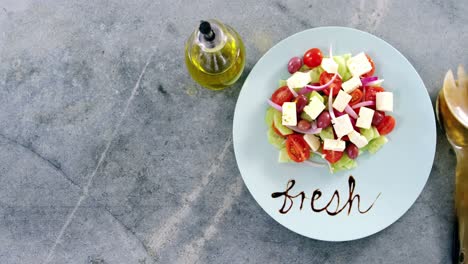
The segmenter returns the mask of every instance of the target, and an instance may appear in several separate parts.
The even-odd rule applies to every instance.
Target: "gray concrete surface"
[[[437,152],[432,172],[423,193],[407,214],[389,228],[368,238],[346,243],[328,243],[305,238],[286,230],[263,212],[244,187],[233,154],[231,132],[234,107],[243,81],[257,60],[278,41],[294,33],[313,27],[329,25],[350,26],[370,32],[388,41],[407,56],[421,75],[434,101],[446,70],[460,63],[468,64],[468,2],[452,0],[414,1],[367,0],[353,1],[209,1],[133,1],[65,1],[1,0],[0,9],[0,263],[448,263],[450,258],[453,180],[455,160],[446,140],[438,130]],[[184,42],[199,19],[215,17],[232,25],[244,38],[248,54],[246,69],[241,81],[232,88],[221,92],[208,91],[194,84],[186,72],[183,59]]]

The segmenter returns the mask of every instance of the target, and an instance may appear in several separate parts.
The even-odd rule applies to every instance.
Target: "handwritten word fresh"
[[[347,212],[348,216],[351,212],[353,207],[353,202],[357,201],[357,210],[360,214],[364,214],[368,212],[373,206],[379,197],[381,193],[378,194],[374,201],[367,209],[363,210],[361,208],[361,198],[359,194],[354,194],[356,182],[353,176],[349,176],[348,181],[349,193],[346,202],[340,208],[340,195],[338,191],[339,190],[335,190],[328,203],[323,207],[317,207],[316,203],[322,196],[322,192],[318,189],[314,190],[310,199],[311,200],[310,204],[312,211],[319,213],[325,211],[328,215],[333,216],[342,213],[347,207]],[[284,196],[283,206],[279,210],[280,214],[285,214],[289,212],[293,207],[294,202],[298,197],[300,202],[299,209],[302,210],[304,203],[304,199],[309,199],[306,195],[304,191],[302,191],[296,194],[291,194],[292,190],[295,185],[296,181],[292,179],[287,182],[286,191],[272,193],[272,198],[279,198]],[[334,208],[332,205],[335,200],[337,205]]]

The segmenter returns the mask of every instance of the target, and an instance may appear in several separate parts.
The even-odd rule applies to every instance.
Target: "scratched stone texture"
[[[104,1],[1,0],[0,9],[0,263],[340,263],[449,263],[453,217],[452,195],[455,160],[447,141],[439,131],[434,166],[425,189],[413,207],[397,222],[378,234],[354,242],[330,243],[308,239],[287,230],[270,218],[256,203],[243,185],[234,157],[231,134],[234,107],[243,81],[257,60],[272,46],[289,35],[309,28],[328,25],[349,26],[367,31],[385,39],[406,55],[423,78],[433,102],[446,71],[460,63],[468,64],[468,2],[452,0],[412,1],[399,0],[321,1],[270,1],[266,0],[214,1],[207,0],[195,1],[108,0]],[[244,76],[234,87],[221,92],[208,91],[193,83],[184,68],[184,41],[201,18],[218,18],[236,28],[245,41],[248,56]]]

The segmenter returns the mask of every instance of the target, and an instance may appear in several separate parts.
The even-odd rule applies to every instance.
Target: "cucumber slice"
[[[274,112],[277,111],[277,110],[271,107],[269,107],[266,112],[265,118],[265,122],[268,127],[271,127],[272,123],[273,125],[273,120]]]
[[[347,81],[352,78],[352,75],[349,71],[347,72],[342,76],[342,80],[343,82]]]
[[[388,142],[388,139],[384,136],[380,136],[374,139],[370,142],[369,143],[367,148],[368,150],[371,154],[375,154],[382,146]]]
[[[322,96],[316,91],[312,91],[309,95],[309,101],[314,97],[315,97],[321,101],[323,104],[324,102],[324,100],[323,96]]]
[[[328,97],[329,96],[324,95],[323,97],[324,99],[324,103],[326,107],[328,103]],[[326,101],[327,103],[325,103]]]
[[[376,138],[380,136],[380,134],[375,126],[372,126],[372,128],[374,132],[374,138]]]
[[[374,135],[374,129],[373,131],[372,127],[368,129],[360,128],[360,132],[362,136],[364,136],[367,140],[369,142],[376,137]]]
[[[369,144],[368,144],[363,147],[359,149],[359,155],[361,155],[361,153],[368,151]]]
[[[287,86],[287,81],[285,80],[279,80],[279,87]]]
[[[304,72],[311,70],[310,69],[307,65],[303,64],[305,65],[302,65],[300,69],[299,70],[299,71]]]
[[[310,122],[314,121],[313,120],[306,112],[302,112],[300,116],[300,118],[306,120]]]
[[[340,76],[344,77],[347,72],[346,60],[345,60],[343,56],[335,56],[333,57],[334,61],[338,64],[338,72],[340,75]]]
[[[342,81],[344,82],[350,79],[353,77],[350,72],[349,72],[347,63],[348,63],[349,58],[351,58],[351,53],[347,53],[340,56],[337,56],[333,57],[333,58],[338,65],[338,73],[340,74],[341,78]]]
[[[285,147],[285,139],[282,137],[276,134],[272,128],[270,127],[267,134],[268,142],[278,149],[281,149]]]
[[[288,135],[293,133],[293,131],[282,124],[282,113],[278,111],[275,111],[273,117],[273,121],[275,126],[282,135]]]
[[[279,152],[278,162],[281,163],[285,163],[290,162],[292,161],[287,153],[287,152],[286,148],[282,148]]]
[[[375,126],[370,127],[372,128],[366,129],[360,128],[360,132],[367,140],[369,142],[374,139],[379,137],[380,135],[378,131]]]
[[[332,126],[330,126],[328,127],[324,129],[323,128],[319,135],[322,140],[327,139],[334,139],[334,135]]]
[[[324,71],[321,67],[316,67],[310,71],[311,81],[311,83],[318,83],[320,78],[321,73]]]
[[[357,167],[357,165],[356,161],[350,158],[349,157],[346,153],[344,153],[341,159],[332,165],[332,168],[334,172],[336,172],[342,170],[348,170]]]

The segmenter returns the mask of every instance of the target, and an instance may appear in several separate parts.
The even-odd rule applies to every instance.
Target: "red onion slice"
[[[333,110],[332,103],[333,87],[330,90],[330,91],[328,99],[328,110],[332,120],[333,122],[336,118],[336,117]]]
[[[323,85],[315,86],[317,85],[308,85],[304,86],[304,87],[301,91],[305,89],[306,89],[306,91],[305,93],[315,90],[315,91],[319,91],[324,89],[328,87],[328,86],[332,84],[338,75],[338,73],[335,73],[331,79],[330,80],[330,81]]]
[[[356,109],[364,106],[370,106],[375,105],[375,102],[373,101],[366,101],[359,103],[352,106],[352,109]]]
[[[316,129],[317,127],[317,125],[315,121],[311,123],[311,127],[312,129]]]
[[[359,118],[358,117],[358,116],[354,110],[348,105],[345,108],[345,110],[347,114],[355,119]]]
[[[282,106],[279,106],[279,105],[275,103],[270,100],[267,100],[268,104],[272,107],[281,112],[282,112]]]
[[[313,151],[313,153],[319,156],[323,159],[324,159],[325,164],[324,165],[328,166],[330,172],[333,173],[333,169],[330,163],[331,162],[329,162],[325,159],[325,155],[317,151]],[[317,163],[316,161],[315,163]]]
[[[298,93],[292,88],[288,86],[289,91],[290,90],[294,97],[297,97],[298,95]]]
[[[368,77],[361,79],[362,86],[366,86],[368,83],[378,80],[378,77],[376,76],[371,76],[373,77]]]
[[[367,86],[379,86],[382,82],[383,84],[384,79],[380,79],[367,83]]]
[[[296,132],[304,134],[316,134],[320,133],[322,129],[320,128],[311,128],[308,130],[304,130],[297,128],[299,127],[293,126],[285,126]]]
[[[319,86],[319,83],[315,83],[313,84],[304,86],[301,90],[298,91],[298,94],[306,94],[314,90],[314,89],[307,88],[307,86],[313,86],[311,87]]]

